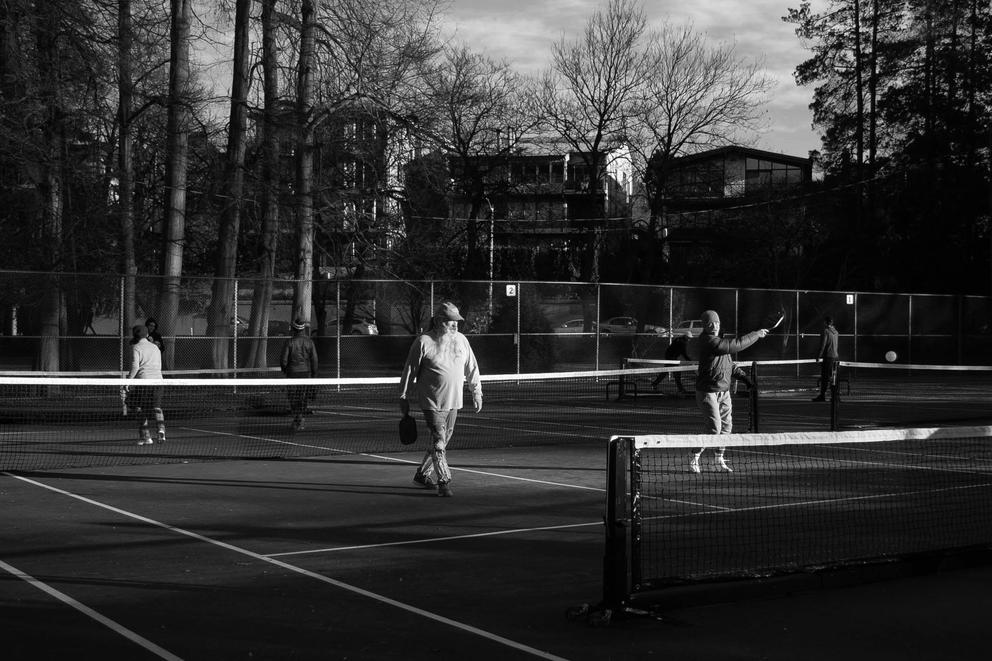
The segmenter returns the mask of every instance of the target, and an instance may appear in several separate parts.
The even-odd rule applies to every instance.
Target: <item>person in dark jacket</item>
[[[817,358],[821,363],[821,374],[819,386],[819,393],[812,401],[821,402],[825,401],[825,393],[832,380],[834,367],[839,356],[838,347],[839,334],[833,324],[831,316],[825,316],[823,329],[820,336],[820,343]]]
[[[734,369],[732,354],[740,352],[768,335],[768,329],[759,329],[736,339],[724,339],[720,337],[720,320],[716,311],[708,310],[702,314],[703,331],[694,344],[694,352],[699,358],[696,384],[696,401],[705,419],[705,433],[718,434],[732,433],[732,399],[730,391]],[[714,459],[716,471],[733,472],[725,460],[725,447],[718,447]],[[690,461],[690,472],[700,473],[700,458],[706,447],[695,449]]]
[[[151,316],[145,320],[145,325],[148,335],[147,334],[148,340],[158,347],[161,352],[164,352],[164,342],[161,334],[157,331],[158,325],[157,320]]]
[[[664,353],[664,359],[668,360],[691,361],[688,351],[688,342],[692,337],[691,331],[685,334],[674,338]],[[683,385],[681,372],[673,372],[678,394],[682,394],[687,392]],[[651,385],[654,390],[658,390],[662,381],[668,377],[668,372],[660,372],[653,381]]]
[[[283,374],[289,378],[316,378],[318,371],[318,358],[315,346],[307,330],[307,323],[298,318],[292,323],[292,336],[283,346],[280,363]],[[292,429],[296,431],[302,430],[304,426],[303,418],[307,411],[307,404],[314,394],[312,386],[294,385],[287,388],[287,392],[293,417]]]

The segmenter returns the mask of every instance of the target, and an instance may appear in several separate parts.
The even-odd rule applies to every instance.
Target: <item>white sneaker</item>
[[[690,472],[699,474],[701,469],[700,470],[699,456],[693,455],[690,461],[689,468]]]
[[[715,457],[715,465],[718,471],[729,472],[734,472],[725,461],[723,457],[717,456],[719,457]]]

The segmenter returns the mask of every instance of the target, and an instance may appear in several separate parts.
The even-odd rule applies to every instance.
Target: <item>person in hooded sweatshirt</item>
[[[708,310],[702,313],[703,331],[694,343],[694,353],[698,358],[698,369],[696,383],[696,401],[704,417],[705,433],[718,434],[732,433],[732,397],[730,391],[734,368],[733,354],[744,350],[768,334],[768,329],[760,329],[734,339],[723,339],[720,335],[720,320],[716,311]],[[714,464],[716,471],[733,472],[725,458],[725,447],[718,447],[715,453]],[[694,450],[690,462],[690,472],[700,473],[700,459],[705,447]]]

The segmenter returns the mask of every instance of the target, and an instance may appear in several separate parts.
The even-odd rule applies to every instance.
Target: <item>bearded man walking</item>
[[[410,400],[415,398],[419,404],[430,433],[430,445],[414,476],[415,483],[426,488],[434,488],[436,483],[439,496],[448,497],[453,496],[450,484],[452,476],[447,461],[446,451],[453,435],[458,412],[463,406],[465,384],[469,384],[476,413],[482,411],[482,390],[478,363],[467,338],[458,331],[458,323],[465,320],[452,302],[444,302],[437,308],[429,331],[417,337],[410,348],[400,379],[400,411],[406,416],[410,409]]]

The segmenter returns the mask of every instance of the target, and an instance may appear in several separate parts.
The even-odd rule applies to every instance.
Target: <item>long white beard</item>
[[[437,344],[437,349],[434,358],[437,362],[447,365],[455,365],[459,360],[463,359],[463,349],[460,342],[458,342],[456,333],[445,330],[436,338]]]

